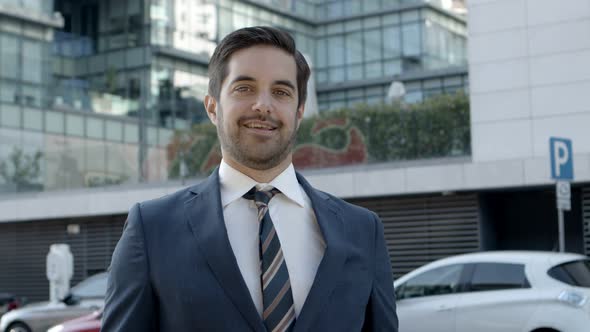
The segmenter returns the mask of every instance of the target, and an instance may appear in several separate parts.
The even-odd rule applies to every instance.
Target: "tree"
[[[40,189],[43,187],[37,182],[41,171],[40,162],[43,154],[40,150],[31,155],[27,154],[19,147],[14,147],[13,151],[6,160],[0,161],[0,175],[8,184],[12,184],[16,186],[17,191],[22,191]]]

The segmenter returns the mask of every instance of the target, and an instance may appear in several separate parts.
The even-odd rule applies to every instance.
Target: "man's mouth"
[[[257,122],[248,122],[244,124],[245,127],[250,129],[267,130],[275,130],[277,127],[269,123]]]

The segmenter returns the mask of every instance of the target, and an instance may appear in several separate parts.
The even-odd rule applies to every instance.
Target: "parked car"
[[[7,313],[0,318],[0,332],[46,332],[48,328],[61,322],[88,314],[103,307],[106,291],[107,273],[100,273],[86,279],[71,289],[70,293],[59,303],[44,302],[32,303]]]
[[[417,269],[398,279],[395,284],[400,331],[413,332],[430,332],[434,331],[457,332],[577,332],[590,331],[590,260],[584,255],[547,252],[487,252],[468,254],[441,259]]]
[[[5,313],[9,311],[17,308],[20,306],[21,302],[15,295],[8,293],[0,293],[0,317]]]
[[[64,322],[49,329],[47,332],[100,332],[102,314],[102,310],[100,310],[92,313],[93,314],[88,315]]]

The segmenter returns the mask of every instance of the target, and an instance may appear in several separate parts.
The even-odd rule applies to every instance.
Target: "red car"
[[[6,293],[0,293],[0,316],[9,311],[17,308],[20,306],[20,302],[14,295]]]
[[[100,332],[102,314],[102,310],[100,310],[92,313],[92,314],[84,316],[64,322],[49,329],[47,332]]]

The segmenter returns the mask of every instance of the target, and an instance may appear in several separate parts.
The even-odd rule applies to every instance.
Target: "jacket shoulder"
[[[343,215],[348,216],[352,216],[363,217],[372,219],[377,217],[376,213],[364,207],[362,207],[346,201],[345,200],[328,193],[321,191],[316,189],[320,194],[326,197],[331,201],[341,210]]]
[[[177,212],[182,211],[184,203],[193,196],[189,188],[184,188],[161,197],[140,202],[136,204],[142,219],[144,223],[151,223],[155,221],[164,219],[168,220]],[[163,216],[167,216],[167,218],[160,218]]]
[[[191,193],[189,188],[183,188],[172,193],[156,198],[140,202],[139,204],[142,210],[145,209],[164,208],[174,204],[183,203],[191,197]]]

